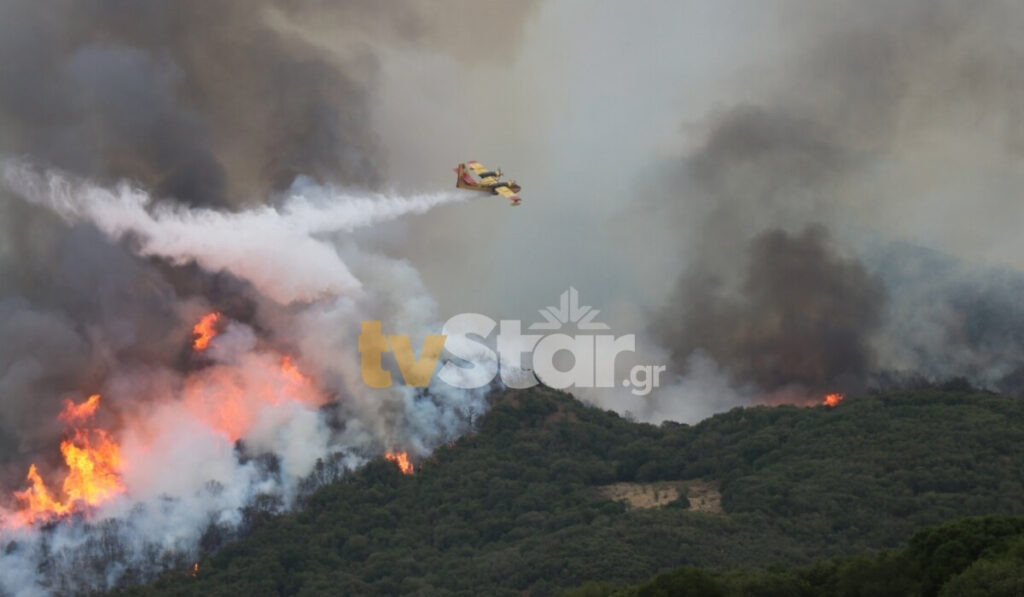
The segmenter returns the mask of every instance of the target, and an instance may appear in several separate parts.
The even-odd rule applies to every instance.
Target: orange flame
[[[408,453],[404,451],[402,452],[387,452],[384,454],[385,458],[389,461],[395,462],[404,475],[410,475],[414,473],[414,466],[410,460]]]
[[[199,570],[199,563],[195,562],[190,572],[190,576],[194,578],[198,576]]]
[[[291,390],[291,394],[296,394],[312,386],[312,382],[310,378],[303,374],[296,364],[295,365],[291,356],[286,355],[282,358],[280,366],[281,374],[287,384],[287,390]]]
[[[197,351],[202,351],[206,349],[218,333],[216,326],[221,316],[219,312],[211,312],[203,317],[193,328],[193,334],[195,337],[193,344],[193,348]]]
[[[69,514],[84,506],[95,506],[123,491],[119,473],[121,462],[119,446],[106,431],[99,429],[85,429],[75,428],[70,438],[61,443],[61,450],[68,472],[62,484],[63,499],[56,496],[46,485],[34,464],[30,465],[27,477],[31,487],[13,494],[23,505],[17,516],[24,524],[31,524],[38,520],[46,520]],[[80,422],[92,416],[99,404],[99,395],[94,395],[78,406],[69,401],[59,418],[69,422]]]
[[[322,405],[325,400],[310,378],[304,375],[289,356],[281,357],[275,364],[276,356],[261,354],[257,358],[261,359],[258,375],[240,375],[236,369],[224,367],[211,367],[186,381],[184,392],[184,401],[190,413],[211,427],[225,433],[232,441],[242,438],[256,423],[263,407],[292,402],[297,402],[314,408]]]
[[[835,407],[844,399],[845,395],[841,393],[831,393],[826,395],[823,401],[823,404],[830,407]]]
[[[99,393],[90,396],[86,401],[77,405],[65,398],[63,411],[57,416],[59,420],[72,424],[80,423],[92,417],[95,413],[99,405],[100,397]]]

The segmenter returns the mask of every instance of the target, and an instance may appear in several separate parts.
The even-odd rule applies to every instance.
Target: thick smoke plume
[[[342,70],[309,42],[272,26],[267,18],[277,7],[275,2],[113,2],[93,0],[42,5],[32,2],[6,2],[0,12],[0,119],[6,131],[1,146],[5,153],[23,152],[49,164],[109,180],[136,179],[159,195],[197,204],[222,205],[266,195],[267,190],[286,187],[300,173],[331,181],[370,184],[376,180],[377,149],[367,123],[368,90],[356,68]]]
[[[872,279],[860,263],[835,257],[822,228],[809,228],[797,236],[778,230],[765,231],[750,244],[747,271],[738,290],[723,288],[712,272],[690,272],[671,300],[680,307],[662,331],[662,338],[674,346],[679,371],[693,352],[701,350],[741,379],[751,382],[771,393],[789,387],[792,391],[819,393],[829,389],[853,390],[868,372],[873,356],[867,338],[878,328],[884,303],[881,283]]]
[[[456,192],[410,198],[353,196],[308,186],[285,199],[280,210],[268,207],[234,213],[152,203],[143,190],[123,184],[112,190],[54,173],[39,174],[18,163],[7,168],[7,183],[30,204],[53,210],[73,226],[90,225],[142,253],[180,264],[195,262],[203,271],[231,276],[239,281],[235,289],[253,300],[246,323],[229,316],[210,317],[201,343],[178,331],[167,344],[178,342],[176,358],[144,360],[145,355],[119,354],[103,329],[81,338],[49,314],[22,315],[29,333],[72,342],[69,348],[98,353],[99,364],[82,387],[104,396],[103,419],[121,453],[116,476],[124,492],[97,505],[84,523],[62,522],[44,531],[25,524],[41,514],[26,514],[25,497],[9,501],[2,531],[10,542],[0,580],[7,590],[30,594],[40,589],[69,592],[72,577],[84,587],[102,588],[121,582],[140,582],[168,563],[178,565],[197,555],[203,540],[211,550],[245,528],[247,509],[274,512],[291,506],[300,495],[376,455],[394,449],[420,456],[465,431],[475,415],[484,410],[483,394],[435,387],[424,393],[402,386],[390,391],[372,391],[362,383],[355,339],[363,319],[386,319],[418,339],[440,325],[414,271],[401,262],[344,248],[316,239],[464,198]],[[211,306],[202,299],[176,300],[171,292],[164,305],[186,330]],[[54,364],[21,352],[2,380],[17,384],[19,363],[30,363],[29,373],[53,383],[46,369]],[[60,468],[44,453],[43,479],[56,477]],[[119,552],[114,559],[102,552],[113,544]],[[12,571],[40,569],[38,578]],[[40,391],[30,377],[24,392]],[[56,415],[50,432],[68,419]],[[82,577],[83,565],[97,575]],[[348,267],[342,253],[359,265]]]
[[[262,201],[273,191],[285,189],[301,174],[325,183],[370,186],[379,183],[383,152],[373,130],[371,112],[380,46],[426,48],[484,60],[504,56],[516,45],[524,21],[534,9],[532,0],[488,7],[476,2],[408,0],[389,3],[262,0],[160,0],[141,3],[124,0],[60,0],[43,5],[31,0],[10,0],[0,7],[0,154],[31,155],[36,161],[109,183],[124,179],[137,181],[157,195],[192,204],[233,205]],[[501,27],[478,26],[500,18]]]
[[[388,157],[373,128],[380,57],[390,51],[419,49],[483,63],[508,58],[535,3],[491,8],[473,2],[404,0],[400,3],[236,0],[128,2],[103,0],[38,2],[15,0],[0,4],[0,155],[6,160],[0,194],[0,509],[0,594],[77,594],[145,580],[167,568],[189,568],[195,559],[243,532],[253,517],[289,508],[315,488],[388,451],[406,452],[413,461],[464,432],[485,406],[482,394],[445,388],[369,390],[361,380],[356,340],[363,319],[383,320],[417,344],[439,328],[436,305],[409,262],[362,248],[353,231],[464,199],[467,195],[445,192],[416,195],[377,192]],[[76,432],[59,416],[66,403],[79,404],[95,393],[102,397],[91,425],[111,433],[122,461],[118,496],[53,524],[26,524],[24,495],[31,495],[26,473],[33,463],[45,487],[58,488],[67,471],[59,446]],[[205,351],[193,348],[192,325],[211,313],[219,313],[216,336]],[[450,27],[460,19],[493,20],[500,15],[503,27]]]
[[[696,139],[679,162],[662,167],[661,179],[674,193],[657,190],[651,208],[658,219],[673,223],[680,257],[675,291],[657,311],[652,328],[681,373],[694,355],[713,359],[747,401],[819,400],[824,391],[855,391],[963,377],[979,386],[1006,391],[1017,386],[1023,345],[1014,314],[1021,275],[998,265],[1016,262],[1006,245],[966,230],[964,221],[994,232],[1002,227],[994,214],[1021,214],[1010,190],[1019,178],[1023,123],[1018,100],[1024,79],[1015,65],[1024,50],[1010,31],[1021,22],[1021,12],[1007,3],[913,2],[899,4],[830,2],[827,9],[791,16],[795,34],[789,63],[764,68],[741,104],[717,108],[701,125],[688,127]],[[672,406],[673,387],[648,408],[651,419],[672,418],[692,407]]]
[[[0,154],[12,164],[0,201],[0,485],[24,490],[30,462],[51,485],[61,479],[62,406],[102,395],[94,424],[114,432],[125,460],[124,492],[83,518],[4,532],[0,590],[16,594],[67,593],[144,580],[164,568],[182,568],[241,533],[253,516],[288,508],[314,487],[389,449],[420,456],[462,432],[485,406],[481,395],[440,389],[369,391],[360,380],[356,339],[363,319],[381,320],[417,345],[448,315],[468,310],[526,318],[572,284],[602,309],[614,329],[662,344],[635,361],[671,364],[667,384],[648,397],[587,396],[648,420],[695,420],[743,403],[819,400],[820,394],[965,376],[978,386],[1024,392],[1024,318],[1019,307],[1024,135],[1020,98],[1024,89],[1024,12],[1013,2],[826,0],[821,2],[633,4],[550,2],[374,1],[11,0],[0,5]],[[376,192],[385,180],[426,192],[449,184],[448,167],[472,156],[515,173],[526,190],[523,210],[508,218],[469,204],[453,227],[445,193],[410,196]],[[193,350],[192,325],[211,312],[220,313],[218,335],[207,352]],[[383,220],[436,206],[417,227],[388,226]],[[236,406],[242,415],[226,426],[216,404]],[[16,517],[19,504],[8,492],[5,513]],[[608,219],[616,234],[594,233]]]

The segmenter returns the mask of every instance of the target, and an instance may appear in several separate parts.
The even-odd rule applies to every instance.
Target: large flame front
[[[410,460],[408,452],[403,451],[401,452],[386,452],[384,456],[388,460],[396,463],[403,474],[410,475],[414,473],[414,466]]]
[[[15,492],[15,496],[22,505],[17,514],[20,521],[28,524],[69,514],[80,508],[97,505],[123,491],[119,473],[121,462],[119,446],[106,431],[96,428],[74,428],[69,438],[61,443],[61,452],[68,471],[61,488],[62,497],[58,497],[46,485],[34,464],[30,466],[27,478],[31,485],[23,491]],[[91,418],[99,405],[100,395],[94,395],[79,405],[68,400],[58,418],[71,424],[80,424]]]
[[[231,441],[243,438],[258,424],[274,425],[273,411],[286,412],[294,405],[309,409],[319,408],[327,400],[314,381],[301,370],[292,357],[271,349],[253,348],[224,361],[217,359],[192,372],[184,381],[178,404],[195,420],[222,433]],[[91,423],[100,406],[101,395],[96,394],[77,404],[68,399],[57,418],[68,426],[66,437],[59,446],[67,470],[59,487],[52,478],[49,485],[39,467],[30,464],[27,476],[29,487],[13,493],[19,505],[9,523],[17,526],[43,522],[90,509],[125,491],[121,472],[136,469],[139,463],[124,463],[120,446],[111,433]],[[215,311],[205,316],[194,327],[195,338],[192,346],[197,353],[206,350],[221,331],[221,315]],[[401,453],[398,462],[403,472],[412,473],[412,467],[407,454]],[[140,423],[135,429],[138,436],[144,426]]]
[[[833,407],[837,406],[840,402],[844,399],[845,395],[841,393],[828,393],[825,397],[822,403],[826,406]]]

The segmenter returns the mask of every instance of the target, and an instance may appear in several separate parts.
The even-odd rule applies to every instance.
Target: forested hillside
[[[549,595],[597,581],[620,588],[682,565],[712,570],[806,565],[830,558],[897,549],[924,527],[971,515],[1024,514],[1024,455],[1024,401],[983,393],[924,391],[848,399],[835,408],[763,407],[732,410],[694,426],[638,424],[580,403],[567,394],[541,388],[504,394],[481,420],[477,432],[440,449],[411,475],[403,475],[395,464],[382,459],[314,493],[297,513],[258,518],[249,536],[204,556],[194,577],[187,569],[167,575],[142,593],[149,595],[317,595],[322,594]],[[635,489],[636,503],[612,500],[611,486]]]
[[[626,588],[617,588],[611,583],[592,583],[565,593],[563,597],[858,597],[904,597],[911,595],[950,597],[1018,597],[1024,594],[1024,517],[981,517],[963,519],[917,533],[906,548],[896,552],[882,552],[873,556],[849,556],[819,562],[811,566],[789,569],[777,567],[766,570],[740,570],[718,573],[692,568],[683,568],[662,574],[649,582]]]

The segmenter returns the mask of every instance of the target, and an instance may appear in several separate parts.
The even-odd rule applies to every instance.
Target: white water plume
[[[238,212],[221,211],[156,201],[148,192],[125,181],[110,189],[54,171],[39,172],[24,163],[10,162],[4,166],[4,178],[9,187],[29,202],[46,206],[69,221],[89,221],[114,241],[129,235],[137,242],[140,255],[159,256],[179,265],[193,261],[210,272],[228,271],[253,284],[261,293],[282,304],[357,292],[363,287],[330,243],[317,236],[335,232],[345,232],[409,214],[419,214],[441,205],[467,200],[472,194],[458,190],[405,196],[354,193],[309,183],[295,184],[278,207],[265,205]]]

